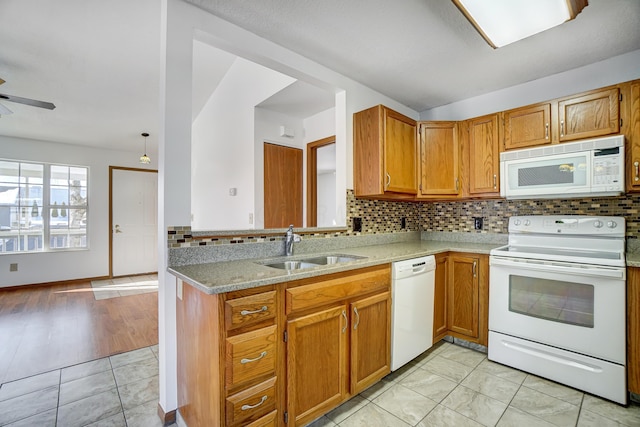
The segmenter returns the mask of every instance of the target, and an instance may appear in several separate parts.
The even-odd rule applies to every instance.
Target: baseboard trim
[[[158,403],[158,416],[163,424],[163,426],[167,426],[171,424],[176,422],[176,410],[173,410],[165,413],[160,403]]]
[[[89,284],[95,280],[104,280],[109,279],[109,276],[100,276],[96,277],[87,278],[79,279],[74,279],[58,281],[28,284],[16,285],[12,285],[5,287],[0,287],[0,290],[14,290],[23,289],[26,287],[46,287],[54,285],[70,285]]]

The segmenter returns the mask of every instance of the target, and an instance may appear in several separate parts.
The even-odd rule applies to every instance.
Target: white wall
[[[254,168],[255,196],[254,211],[255,209],[255,228],[260,229],[264,228],[264,142],[301,149],[303,150],[303,188],[306,188],[306,154],[305,145],[303,139],[305,132],[302,119],[262,108],[256,107],[254,111],[255,115]],[[283,126],[294,131],[294,138],[280,136],[280,126]],[[306,204],[303,200],[303,218],[306,218]]]
[[[404,114],[417,119],[420,114],[395,101],[323,66],[180,0],[162,0],[161,88],[160,105],[161,123],[159,165],[159,244],[160,256],[159,271],[164,271],[167,265],[166,226],[190,225],[191,200],[198,195],[191,193],[191,150],[192,128],[191,105],[193,40],[194,38],[291,76],[331,90],[336,90],[336,115],[337,181],[340,188],[352,187],[352,127],[351,118],[353,113],[377,104],[384,104]],[[166,412],[176,409],[177,405],[175,300],[177,296],[174,278],[167,273],[159,275],[159,372],[160,407]],[[339,214],[344,219],[346,207]]]
[[[304,119],[303,123],[305,131],[304,140],[305,144],[323,139],[336,134],[336,108],[334,107],[326,110]]]
[[[578,68],[519,85],[421,112],[420,120],[463,120],[565,96],[640,78],[640,49],[632,52]]]
[[[17,160],[85,166],[89,166],[89,198],[88,228],[89,250],[8,254],[0,255],[0,287],[109,276],[109,166],[119,166],[150,169],[157,169],[157,159],[153,157],[150,165],[141,165],[137,162],[142,152],[132,152],[116,151],[27,139],[0,136],[0,157]],[[18,272],[9,272],[10,263],[18,263]]]
[[[238,57],[234,62],[193,123],[191,146],[192,157],[191,170],[191,191],[194,196],[191,200],[193,218],[192,227],[199,230],[226,229],[245,229],[254,227],[248,223],[249,213],[253,213],[256,187],[254,179],[254,138],[254,106],[295,81],[295,79]],[[229,188],[237,188],[237,196],[229,196]]]

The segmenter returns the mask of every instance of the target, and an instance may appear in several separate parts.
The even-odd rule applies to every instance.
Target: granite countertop
[[[210,294],[215,294],[301,279],[377,265],[450,251],[489,254],[490,250],[503,245],[492,243],[476,243],[441,241],[422,241],[357,247],[335,250],[328,252],[309,253],[287,257],[248,259],[234,261],[216,262],[171,267],[167,270],[172,274],[205,293]],[[336,254],[352,255],[364,258],[349,262],[291,271],[283,270],[261,265],[267,263]]]
[[[640,267],[640,253],[635,252],[633,253],[626,253],[626,263],[627,267]]]

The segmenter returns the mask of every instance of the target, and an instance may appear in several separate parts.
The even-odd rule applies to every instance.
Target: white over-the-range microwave
[[[625,191],[624,135],[613,136],[527,149],[509,151],[500,153],[501,196],[511,199],[534,198],[559,198],[609,196],[619,195]]]

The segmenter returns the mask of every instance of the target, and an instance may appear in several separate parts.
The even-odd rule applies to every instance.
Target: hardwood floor
[[[156,292],[101,300],[95,300],[89,281],[43,286],[14,288],[9,290],[0,290],[0,384],[44,372],[152,345],[158,344],[158,305]]]

